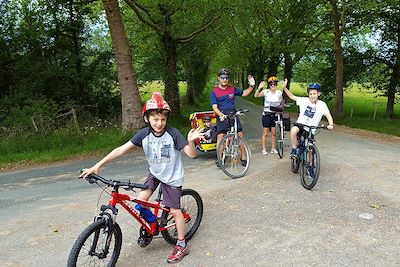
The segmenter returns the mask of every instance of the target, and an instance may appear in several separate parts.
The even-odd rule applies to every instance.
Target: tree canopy
[[[162,80],[165,86],[164,96],[174,108],[175,115],[179,117],[182,98],[178,89],[178,81],[185,81],[188,86],[185,102],[193,104],[202,94],[209,80],[216,78],[216,71],[222,67],[231,68],[238,86],[242,86],[247,73],[253,74],[258,82],[273,74],[300,82],[319,81],[328,93],[324,95],[336,99],[336,108],[340,116],[343,103],[343,87],[353,82],[360,82],[374,87],[387,97],[386,117],[395,118],[394,107],[399,90],[400,70],[400,14],[398,0],[363,1],[355,0],[272,1],[268,0],[232,1],[221,0],[213,1],[115,0],[111,1],[37,0],[11,0],[1,1],[0,10],[0,121],[4,126],[24,128],[33,114],[53,122],[60,113],[76,107],[93,116],[117,116],[122,113],[134,116],[137,121],[129,124],[128,129],[138,127],[141,118],[137,84],[153,80]],[[132,79],[123,86],[124,80],[119,63],[119,52],[115,48],[120,40],[111,38],[110,25],[106,19],[105,5],[112,2],[119,7],[121,24],[129,46],[127,58],[133,70]],[[132,101],[132,108],[123,109],[125,101]],[[124,95],[124,86],[135,89]]]

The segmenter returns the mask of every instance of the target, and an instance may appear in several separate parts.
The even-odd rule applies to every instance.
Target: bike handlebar
[[[243,114],[249,112],[249,109],[241,109],[243,110],[238,110],[236,113],[236,115],[245,115]]]
[[[295,125],[298,125],[304,127],[302,128],[307,127],[310,129],[328,129],[328,127],[323,125],[319,126],[311,126],[299,123],[295,123]]]
[[[85,179],[87,179],[89,183],[94,183],[97,181],[99,181],[111,187],[127,187],[126,190],[131,190],[134,188],[146,189],[149,187],[148,186],[143,184],[135,183],[129,181],[125,182],[123,182],[116,180],[107,179],[95,174],[91,174]]]

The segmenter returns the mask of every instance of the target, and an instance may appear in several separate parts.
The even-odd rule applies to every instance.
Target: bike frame
[[[315,138],[316,130],[319,129],[327,129],[327,127],[325,126],[309,126],[303,125],[303,129],[301,133],[298,137],[298,152],[297,156],[301,162],[302,160],[307,161],[305,157],[308,147],[309,144],[314,144],[312,145],[316,146],[315,142]]]
[[[228,120],[230,121],[234,120],[233,121],[232,127],[231,125],[229,132],[228,130],[227,135],[229,134],[233,134],[235,139],[236,139],[238,135],[237,128],[237,116],[236,114],[232,114],[234,115],[230,115],[234,118],[230,118],[228,115]]]
[[[228,115],[227,114],[227,118],[230,124],[231,124],[231,121],[233,121],[233,123],[229,131],[225,134],[228,135],[233,135],[232,138],[229,138],[229,148],[231,145],[232,140],[236,140],[238,139],[237,124],[237,116],[241,115],[237,113],[229,115]]]
[[[281,134],[280,138],[283,142],[284,138],[284,130],[282,116],[281,112],[277,112],[276,115],[278,118],[277,122],[276,120],[275,122],[275,126],[280,128],[281,129],[280,134]]]
[[[305,149],[309,143],[315,144],[315,130],[318,128],[325,128],[323,127],[316,127],[304,126],[301,134],[299,137],[298,145],[299,149],[301,146],[303,149],[303,154],[305,151]],[[304,127],[308,127],[310,129],[308,130],[304,130]],[[303,141],[301,137],[305,138],[304,139]]]
[[[110,209],[116,217],[118,211],[116,208],[117,204],[121,205],[126,211],[144,227],[149,234],[153,235],[157,235],[159,231],[163,231],[176,225],[174,223],[165,227],[159,227],[159,222],[156,220],[155,222],[151,223],[146,222],[141,216],[138,210],[132,207],[128,202],[138,203],[145,207],[149,207],[153,209],[152,213],[158,218],[159,211],[165,211],[169,213],[170,209],[165,207],[161,203],[161,189],[159,189],[157,198],[155,203],[150,202],[137,199],[130,196],[126,194],[119,193],[114,189],[111,193],[111,197],[108,202],[109,206],[102,206],[102,210]],[[184,212],[183,211],[183,215],[186,223],[190,219],[190,215]]]

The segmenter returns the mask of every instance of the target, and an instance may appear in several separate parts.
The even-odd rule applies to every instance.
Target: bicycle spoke
[[[303,160],[303,163],[301,169],[301,182],[304,188],[311,190],[315,185],[316,184],[319,177],[319,163],[320,165],[319,153],[317,147],[313,144],[312,144],[307,147]]]
[[[220,166],[223,172],[227,175],[232,178],[238,178],[244,176],[248,169],[249,165],[250,156],[250,152],[247,144],[243,139],[238,136],[237,139],[232,135],[227,135],[221,142],[218,149],[218,155],[220,155]]]

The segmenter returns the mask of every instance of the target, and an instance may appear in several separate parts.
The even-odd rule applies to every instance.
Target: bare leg
[[[218,149],[219,145],[226,134],[225,133],[221,133],[217,135],[217,142],[216,147],[218,151]],[[222,155],[217,155],[217,159],[219,159],[221,156]]]
[[[296,149],[297,147],[297,135],[299,132],[300,131],[298,127],[297,126],[293,126],[290,133],[291,139],[291,144],[292,148]]]
[[[267,140],[268,130],[270,129],[266,128],[263,128],[262,133],[261,143],[262,145],[262,149],[266,151]]]
[[[137,197],[137,199],[144,201],[147,201],[149,199],[153,192],[152,190],[148,188],[149,189],[141,190],[139,193]]]
[[[276,129],[277,128],[273,127],[271,129],[271,148],[272,150],[276,149]]]
[[[177,232],[178,232],[178,239],[181,240],[185,239],[185,224],[184,217],[182,213],[181,209],[179,209],[171,208],[170,211],[175,220]]]
[[[247,156],[245,152],[246,152],[244,146],[242,142],[240,145],[241,156],[242,156],[241,160],[247,160]],[[244,136],[243,132],[238,132],[238,134],[243,140]]]

